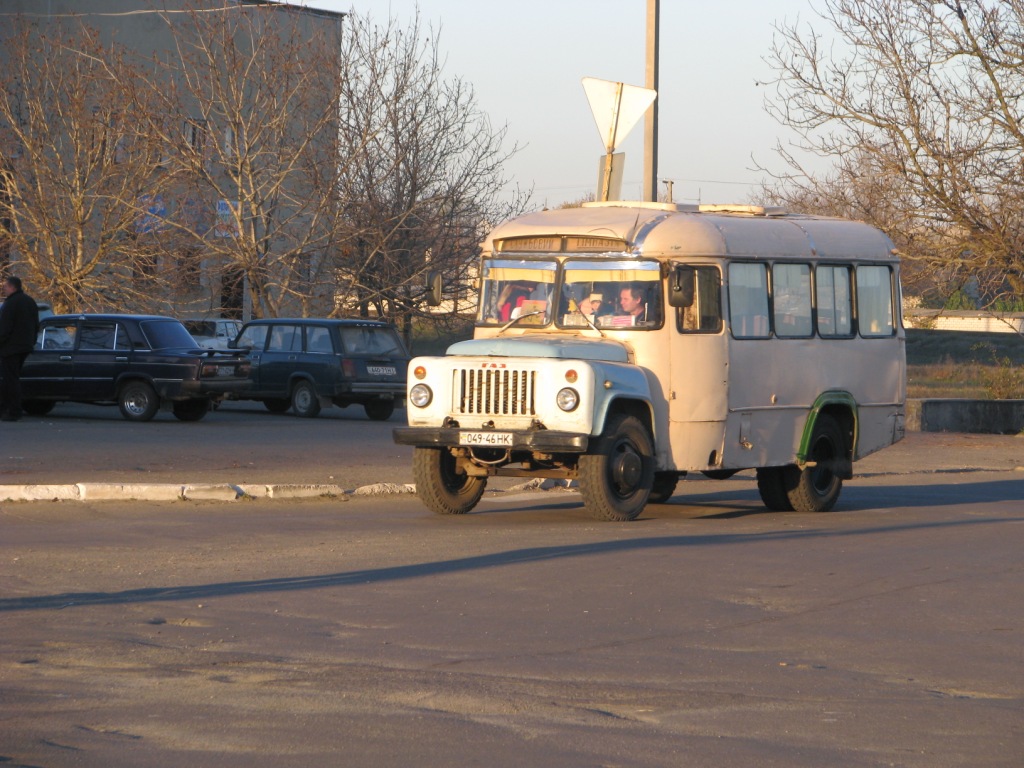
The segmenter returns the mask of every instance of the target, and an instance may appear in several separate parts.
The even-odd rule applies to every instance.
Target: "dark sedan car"
[[[251,321],[245,325],[231,347],[250,350],[252,387],[241,395],[232,395],[233,399],[260,399],[271,412],[283,412],[290,408],[297,416],[316,417],[324,405],[362,405],[371,420],[387,420],[396,406],[404,404],[407,367],[410,357],[394,328],[386,323],[366,320],[305,318],[299,319],[278,318]]]
[[[27,358],[22,372],[23,408],[28,414],[45,415],[59,402],[117,403],[124,418],[133,421],[149,421],[165,403],[179,420],[192,421],[202,419],[212,404],[230,393],[238,393],[248,386],[249,362],[243,353],[214,351],[199,348],[180,321],[160,316],[98,314],[94,315],[58,315],[41,320],[35,349]]]

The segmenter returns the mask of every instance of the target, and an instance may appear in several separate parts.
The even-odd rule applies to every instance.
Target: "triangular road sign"
[[[608,153],[612,153],[625,138],[653,102],[657,95],[656,90],[628,85],[623,83],[585,77],[582,82],[603,142]]]

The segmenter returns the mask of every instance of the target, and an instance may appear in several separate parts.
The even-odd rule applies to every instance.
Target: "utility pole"
[[[655,202],[658,196],[658,100],[656,97],[645,115],[643,200]],[[660,0],[647,0],[646,41],[646,88],[658,92],[659,80],[659,30]]]

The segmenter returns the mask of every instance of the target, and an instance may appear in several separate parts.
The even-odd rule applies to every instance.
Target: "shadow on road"
[[[833,512],[853,512],[881,509],[932,507],[937,508],[964,503],[963,499],[970,499],[972,503],[994,503],[1016,501],[1024,498],[1024,477],[1017,473],[1015,479],[972,483],[956,483],[956,494],[951,494],[947,484],[879,485],[847,484]],[[681,509],[705,507],[722,510],[704,514],[690,516],[699,519],[728,519],[760,514],[774,514],[762,506],[756,489],[725,490],[708,493],[688,493],[684,485],[668,504],[650,506],[648,513],[658,517],[675,508]],[[751,501],[757,504],[755,509],[744,504]]]
[[[613,541],[526,548],[462,558],[330,574],[171,587],[149,587],[113,592],[68,592],[59,594],[0,599],[0,612],[62,609],[91,606],[207,599],[218,597],[372,584],[577,557],[595,556],[628,551],[762,543],[804,539],[814,540],[926,530],[955,529],[991,525],[1004,525],[1024,522],[1024,517],[990,518],[888,525],[850,530],[785,530],[755,533],[644,537]]]

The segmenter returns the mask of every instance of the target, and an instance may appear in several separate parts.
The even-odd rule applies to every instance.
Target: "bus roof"
[[[634,255],[685,257],[731,257],[747,259],[800,258],[804,259],[898,261],[891,240],[879,230],[863,222],[790,213],[776,209],[737,205],[692,206],[661,203],[614,202],[585,204],[580,208],[558,209],[530,213],[499,225],[492,231],[483,245],[485,250],[494,253],[544,253],[585,250],[600,255],[602,239],[610,241],[605,252],[630,252]]]

